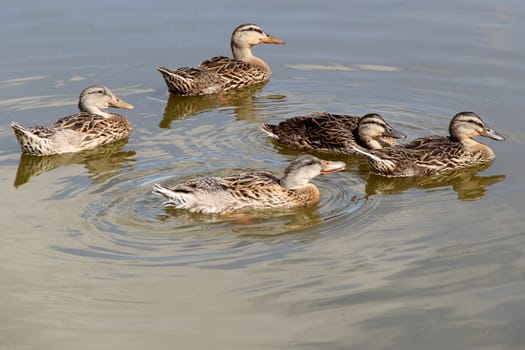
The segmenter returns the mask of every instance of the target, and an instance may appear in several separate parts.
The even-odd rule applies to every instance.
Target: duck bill
[[[488,128],[485,128],[484,133],[482,136],[490,138],[494,140],[501,141],[505,140],[505,138],[492,129]]]
[[[109,107],[116,108],[131,110],[135,109],[134,108],[134,106],[121,99],[117,97],[109,103]]]
[[[284,44],[286,43],[282,40],[278,38],[268,34],[267,33],[267,37],[262,39],[260,39],[260,43],[273,44]]]
[[[344,170],[345,168],[345,163],[340,161],[331,161],[321,160],[321,164],[322,168],[321,170],[321,174],[326,174]]]
[[[407,136],[403,133],[393,128],[390,128],[392,129],[384,134],[384,135],[390,137],[398,139],[405,139],[406,137]]]

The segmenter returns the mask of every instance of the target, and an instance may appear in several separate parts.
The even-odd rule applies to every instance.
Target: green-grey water
[[[525,77],[524,6],[520,1],[450,1],[426,3],[415,1],[194,1],[40,1],[5,3],[0,14],[0,165],[0,222],[0,344],[2,349],[314,349],[524,349],[525,279],[524,159],[525,120],[522,116]],[[154,182],[173,184],[195,176],[228,174],[259,168],[280,173],[299,152],[273,143],[259,129],[260,125],[315,111],[354,114],[379,112],[410,139],[432,133],[446,134],[451,116],[465,110],[475,111],[507,139],[503,142],[484,140],[497,154],[491,165],[424,179],[387,179],[369,174],[365,162],[357,157],[314,154],[347,163],[347,170],[313,179],[321,191],[321,202],[311,208],[265,213],[243,217],[194,214],[161,208],[161,199],[150,193]],[[76,111],[77,96],[85,86],[102,83],[136,107],[123,113],[135,128],[130,139],[82,153],[50,157],[22,156],[9,124],[13,120],[25,125],[45,125]],[[268,85],[221,96],[186,98],[169,96],[155,66],[188,66],[214,55],[229,55],[229,37],[234,27],[245,22],[254,22],[286,42],[284,46],[259,45],[253,51],[271,65],[273,76]]]

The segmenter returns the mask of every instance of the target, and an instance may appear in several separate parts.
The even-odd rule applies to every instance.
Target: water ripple
[[[201,170],[201,163],[189,161],[178,163],[176,169],[168,164],[160,168],[145,169],[119,175],[103,184],[93,187],[90,194],[94,199],[83,207],[82,222],[84,234],[77,237],[80,247],[54,247],[59,251],[79,256],[129,264],[138,264],[148,266],[192,264],[222,268],[232,268],[288,254],[308,242],[342,227],[357,227],[364,222],[372,207],[356,195],[362,185],[361,181],[347,173],[338,173],[320,177],[314,180],[323,195],[320,202],[314,207],[279,211],[261,211],[238,216],[227,216],[196,214],[181,210],[164,209],[160,198],[151,193],[152,184],[159,181],[174,184],[194,176],[225,175],[240,171],[241,169],[209,169],[195,173],[197,169]],[[263,243],[277,240],[285,243],[276,251],[275,245]],[[250,252],[254,245],[258,245],[256,252]]]

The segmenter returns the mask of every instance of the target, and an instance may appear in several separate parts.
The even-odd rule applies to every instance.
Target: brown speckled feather
[[[353,116],[346,116],[327,113],[313,113],[311,114],[287,119],[275,125],[269,124],[263,124],[262,129],[273,134],[276,139],[284,145],[294,148],[308,150],[314,150],[344,153],[347,148],[345,144],[355,138],[354,132],[357,128],[359,117]]]
[[[199,202],[192,204],[189,199],[183,204],[188,206],[188,210],[207,213],[220,212],[230,212],[246,208],[256,209],[261,208],[284,208],[308,205],[318,200],[318,192],[315,187],[300,191],[288,190],[281,185],[279,178],[269,172],[249,172],[223,178],[213,177],[192,179],[172,188],[163,188],[171,192],[171,196],[177,196],[176,200],[170,199],[164,205],[181,206],[180,200],[184,202],[185,194],[190,195]],[[163,193],[161,184],[156,186],[156,193]]]
[[[276,139],[282,144],[296,149],[324,151],[329,152],[347,154],[354,154],[355,152],[350,144],[355,142],[359,145],[366,148],[377,148],[395,145],[396,143],[395,138],[385,135],[385,128],[391,128],[378,114],[365,116],[377,122],[375,130],[367,129],[363,132],[371,131],[378,134],[366,135],[366,141],[361,137],[358,129],[360,121],[363,117],[334,114],[326,112],[315,112],[304,116],[300,116],[287,119],[275,125],[269,124],[262,124],[261,129]],[[396,131],[398,137],[404,137],[404,135]],[[373,139],[375,147],[370,146]]]
[[[184,96],[192,96],[212,94],[262,83],[268,81],[271,75],[270,69],[266,63],[252,54],[252,46],[260,44],[284,44],[283,41],[264,32],[261,27],[254,24],[243,24],[234,29],[230,42],[233,58],[222,56],[216,56],[203,61],[198,68],[187,67],[171,70],[165,67],[157,67],[171,93]]]
[[[324,172],[332,172],[344,169],[344,163],[322,161],[310,155],[305,155],[297,158],[285,171],[283,178],[279,178],[269,172],[261,171],[247,172],[222,178],[216,177],[195,178],[184,182],[171,188],[158,184],[154,186],[153,193],[161,195],[169,199],[163,204],[195,212],[210,213],[224,213],[246,209],[277,208],[287,208],[311,205],[319,200],[320,195],[319,191],[315,185],[308,183],[308,180]]]
[[[20,144],[23,153],[38,155],[48,155],[81,151],[93,148],[99,145],[110,143],[128,137],[131,133],[131,126],[126,118],[115,114],[108,118],[97,115],[86,113],[78,114],[67,116],[58,120],[49,127],[37,126],[25,128],[16,123],[11,125]]]
[[[99,139],[99,144],[106,144],[130,136],[132,129],[128,120],[122,116],[117,114],[113,114],[109,117],[101,117],[103,116],[87,113],[80,113],[63,117],[52,124],[51,128],[58,130],[68,130],[82,134],[85,140]]]
[[[211,94],[252,85],[266,81],[270,78],[271,71],[265,67],[252,64],[223,56],[217,56],[209,59],[201,63],[199,68],[185,67],[173,70],[163,67],[156,68],[162,75],[167,85],[170,92],[178,95],[189,96],[194,96],[207,94]]]
[[[25,128],[16,122],[10,123],[23,153],[42,156],[82,151],[126,138],[131,134],[131,125],[127,119],[117,114],[113,114],[103,111],[109,107],[127,109],[133,109],[134,107],[113,94],[107,87],[100,85],[94,85],[86,88],[80,93],[78,105],[81,113],[70,115],[62,118],[53,123],[50,127],[37,126]]]
[[[380,157],[383,161],[376,161],[369,158],[369,163],[371,170],[375,173],[386,176],[420,176],[438,173],[453,169],[466,167],[490,161],[494,158],[492,151],[488,150],[483,146],[478,152],[472,152],[466,149],[458,142],[446,137],[435,135],[429,137],[417,139],[405,145],[373,151],[374,155]]]
[[[372,172],[383,176],[398,177],[421,176],[440,173],[455,169],[463,168],[485,163],[493,160],[495,156],[491,148],[482,143],[475,141],[472,137],[481,136],[501,141],[504,137],[487,127],[481,118],[473,112],[460,112],[452,119],[449,127],[451,136],[432,135],[416,139],[409,143],[403,145],[376,150],[367,150],[357,145],[353,145],[353,149],[367,157],[368,163]]]

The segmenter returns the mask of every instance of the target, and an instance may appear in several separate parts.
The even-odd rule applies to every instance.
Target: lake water
[[[0,108],[0,222],[0,349],[523,349],[525,312],[525,119],[523,115],[525,90],[525,4],[520,1],[305,1],[128,1],[25,1],[5,3],[1,11]],[[428,179],[390,180],[368,174],[366,163],[360,158],[318,154],[326,159],[346,161],[346,171],[316,178],[322,197],[319,204],[311,208],[238,218],[193,214],[161,208],[161,199],[150,193],[154,182],[174,184],[194,176],[227,174],[252,169],[265,169],[280,173],[299,152],[276,145],[259,130],[260,123],[273,122],[316,110],[360,115],[377,111],[411,139],[431,133],[446,134],[451,117],[459,111],[475,111],[508,140],[504,142],[484,140],[498,155],[491,166]],[[135,129],[129,140],[85,153],[43,158],[22,156],[9,124],[13,120],[27,126],[47,124],[76,111],[77,96],[85,86],[102,83],[136,107],[134,111],[122,111]],[[229,37],[234,27],[245,22],[255,22],[287,44],[258,46],[253,51],[270,64],[274,75],[265,87],[221,97],[170,98],[156,66],[188,66],[214,55],[229,55]]]

